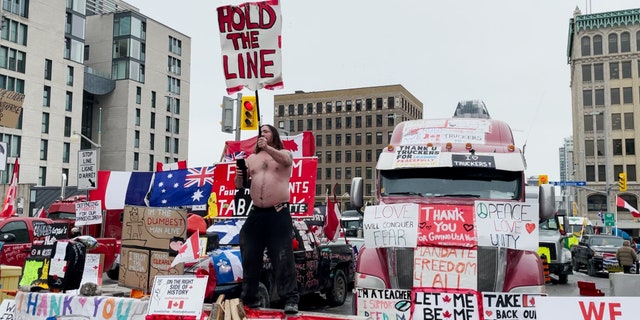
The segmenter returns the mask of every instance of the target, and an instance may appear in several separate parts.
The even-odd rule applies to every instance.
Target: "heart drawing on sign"
[[[526,229],[529,234],[530,234],[534,231],[535,231],[536,228],[535,223],[527,223],[525,226]]]
[[[474,225],[472,224],[464,224],[463,226],[464,230],[468,232],[474,229]]]
[[[425,228],[426,224],[426,222],[420,222],[419,225],[420,228]]]
[[[493,313],[491,310],[486,310],[485,313],[488,317],[491,317]]]

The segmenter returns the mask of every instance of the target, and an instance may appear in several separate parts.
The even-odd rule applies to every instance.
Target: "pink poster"
[[[476,247],[478,242],[476,229],[474,222],[474,213],[472,205],[443,205],[421,205],[418,220],[418,246],[444,246],[469,247]]]

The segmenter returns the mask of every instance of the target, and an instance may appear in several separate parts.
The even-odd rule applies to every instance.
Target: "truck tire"
[[[119,269],[120,265],[118,264],[113,268],[111,269],[106,272],[108,277],[113,280],[118,280],[119,278]]]
[[[270,306],[270,295],[268,290],[266,286],[261,282],[259,283],[258,294],[258,298],[260,302],[261,307],[264,308],[269,308]]]
[[[568,274],[560,274],[559,276],[558,274],[558,279],[557,283],[560,284],[567,284],[568,282]]]
[[[346,297],[348,289],[348,285],[347,280],[345,274],[342,269],[337,269],[334,275],[331,289],[327,290],[326,295],[328,303],[331,307],[340,306],[344,304]]]

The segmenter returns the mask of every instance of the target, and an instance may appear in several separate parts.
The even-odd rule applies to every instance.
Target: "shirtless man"
[[[254,204],[240,232],[240,244],[243,270],[242,295],[243,304],[251,308],[260,307],[261,303],[258,296],[260,275],[263,263],[263,255],[265,247],[272,265],[272,269],[275,273],[275,283],[279,295],[285,302],[284,313],[298,313],[299,296],[297,288],[296,273],[292,246],[293,228],[288,203],[290,198],[289,185],[293,162],[291,152],[283,149],[283,145],[276,128],[270,125],[262,125],[254,153],[246,159],[247,173],[250,179],[250,193]],[[237,170],[235,181],[236,188],[241,188],[243,179],[241,170]]]

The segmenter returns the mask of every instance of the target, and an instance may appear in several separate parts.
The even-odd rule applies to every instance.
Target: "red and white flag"
[[[199,241],[199,237],[197,232],[194,232],[187,240],[182,246],[179,250],[170,267],[173,267],[180,263],[184,263],[193,262],[199,259],[200,252]]]
[[[18,159],[16,159],[15,162],[13,173],[10,185],[7,191],[2,211],[0,214],[0,217],[6,218],[15,215],[17,191],[17,186],[19,170],[19,166]]]
[[[636,218],[640,218],[640,212],[629,204],[623,199],[621,197],[617,196],[616,199],[616,203],[617,207],[621,207],[626,209],[629,210],[632,215]]]
[[[160,172],[163,171],[179,170],[183,169],[187,169],[187,161],[185,160],[180,160],[178,161],[173,163],[169,163],[165,164],[161,162],[156,162],[156,171]]]
[[[327,194],[326,199],[326,213],[324,226],[323,230],[326,236],[329,241],[335,241],[339,237],[341,224],[340,222],[341,218],[341,215],[338,204],[335,194],[333,196],[333,202],[330,196],[331,195]]]

